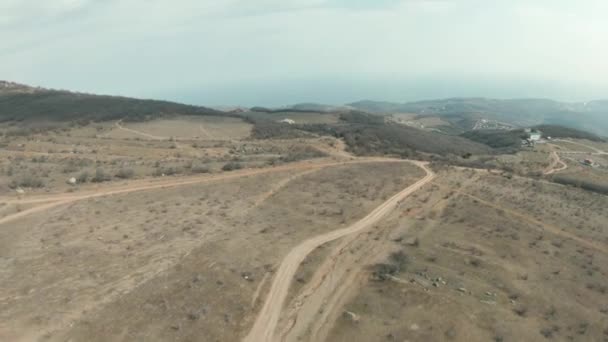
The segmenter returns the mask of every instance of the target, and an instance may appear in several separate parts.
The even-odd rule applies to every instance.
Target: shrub
[[[110,180],[110,178],[102,168],[97,168],[94,177],[90,180],[93,182],[98,183],[108,181]]]
[[[86,171],[84,171],[80,173],[76,178],[77,183],[86,183],[89,179],[89,173]]]
[[[375,280],[376,279],[382,281],[386,280],[398,273],[399,270],[397,266],[393,264],[384,263],[381,263],[374,265],[372,274]]]
[[[121,168],[115,175],[115,177],[123,179],[129,179],[134,177],[135,173],[133,169],[123,168]]]
[[[210,168],[208,166],[200,164],[196,165],[193,165],[190,169],[192,173],[198,173],[196,174],[204,173],[208,173],[210,172]]]
[[[237,170],[242,168],[242,166],[240,163],[233,161],[226,163],[222,168],[223,171],[228,171]]]
[[[43,180],[36,176],[32,174],[26,173],[13,180],[9,183],[9,187],[14,188],[24,187],[25,188],[41,188],[45,185]]]
[[[157,176],[156,177],[165,175],[166,176],[174,175],[180,173],[181,170],[179,168],[171,166],[169,167],[162,167],[158,166],[155,170],[154,169],[153,176]]]

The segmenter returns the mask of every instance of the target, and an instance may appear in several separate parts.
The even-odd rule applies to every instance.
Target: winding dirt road
[[[383,203],[362,219],[348,227],[327,233],[308,239],[292,249],[282,261],[276,273],[264,304],[251,330],[244,340],[245,342],[275,341],[278,322],[291,284],[298,267],[313,250],[326,243],[348,235],[360,232],[372,226],[395,208],[399,202],[434,179],[435,175],[423,162],[411,161],[426,171],[426,176],[395,195]]]
[[[283,171],[299,171],[314,170],[329,167],[349,164],[383,162],[401,162],[403,161],[387,158],[361,158],[351,161],[333,162],[301,162],[273,167],[256,169],[248,169],[213,175],[174,178],[166,180],[149,180],[136,181],[127,185],[112,185],[84,191],[78,194],[73,193],[69,194],[45,195],[29,197],[18,199],[13,197],[7,198],[0,198],[0,203],[13,204],[32,204],[43,203],[31,208],[0,218],[0,225],[40,212],[78,201],[95,198],[141,191],[174,187],[219,181]]]
[[[544,170],[543,174],[546,175],[550,175],[556,172],[564,170],[568,167],[566,163],[562,161],[558,153],[555,150],[551,152],[551,156],[552,160],[551,164]],[[562,165],[560,166],[558,168],[558,165]]]

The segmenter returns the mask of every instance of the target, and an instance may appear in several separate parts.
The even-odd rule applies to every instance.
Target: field
[[[464,139],[376,123],[363,124],[371,117],[354,113],[339,125],[354,124],[341,135],[317,135],[313,129],[302,136],[254,138],[255,121],[223,116],[173,116],[138,122],[117,120],[103,122],[19,128],[7,122],[0,126],[0,335],[0,341],[472,341],[608,340],[608,230],[608,197],[600,191],[608,179],[608,144],[583,140],[559,140],[501,154],[485,154],[491,149]],[[275,114],[252,112],[256,119],[291,118],[300,123],[336,123],[339,116],[300,112]],[[273,122],[266,127],[270,135],[277,126]],[[397,157],[423,158],[428,161],[401,159]],[[479,149],[478,155],[460,153]],[[584,165],[584,159],[593,159],[593,165]]]
[[[507,178],[482,172],[452,170],[440,171],[437,181],[420,194],[416,212],[417,219],[407,214],[409,208],[395,214],[383,224],[380,244],[390,247],[385,254],[402,252],[399,258],[386,255],[377,258],[376,264],[369,264],[337,319],[337,323],[328,334],[328,341],[426,340],[487,341],[587,340],[599,341],[607,339],[608,309],[606,305],[607,287],[608,237],[605,230],[607,200],[605,196],[569,189],[559,185],[540,183],[521,178]],[[402,263],[398,270],[381,268],[382,263],[396,264],[398,260]]]

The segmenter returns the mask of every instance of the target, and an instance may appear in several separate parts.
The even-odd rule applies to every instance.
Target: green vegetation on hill
[[[410,127],[394,124],[366,125],[355,124],[357,125],[339,126],[336,131],[337,136],[343,138],[351,152],[360,155],[375,155],[394,154],[408,157],[413,156],[416,151],[441,155],[486,154],[491,153],[491,149],[483,145],[461,137],[425,131]]]
[[[358,111],[352,111],[345,113],[340,114],[340,120],[348,123],[355,124],[378,125],[382,124],[385,122],[383,117],[370,114]]]
[[[104,96],[74,93],[65,91],[42,90],[33,92],[0,92],[0,121],[18,121],[37,120],[60,121],[100,121],[124,119],[128,121],[138,121],[160,117],[180,114],[187,115],[228,115],[222,112],[207,108],[187,105],[164,101],[135,99],[131,98],[111,96]]]
[[[527,138],[527,137],[522,128],[517,130],[511,130],[507,131],[503,130],[479,130],[464,132],[461,136],[470,140],[481,143],[496,149],[517,148],[521,146],[521,140]]]
[[[485,154],[491,153],[492,149],[486,146],[461,137],[425,131],[410,127],[391,123],[385,123],[382,117],[361,112],[353,111],[353,112],[341,114],[341,123],[335,124],[293,125],[272,122],[267,120],[250,120],[254,125],[252,137],[262,139],[279,138],[283,139],[304,137],[312,134],[333,136],[339,138],[343,138],[349,150],[353,153],[359,155],[398,155],[409,158],[419,152],[442,155]]]
[[[593,141],[606,141],[595,134],[572,128],[555,125],[540,125],[533,128],[541,131],[545,137],[549,136],[553,138],[564,138],[585,139]]]
[[[380,114],[410,113],[433,117],[439,117],[451,123],[455,128],[464,131],[471,130],[478,119],[485,119],[509,124],[518,127],[527,127],[542,124],[565,126],[601,134],[608,131],[608,101],[594,101],[587,103],[571,103],[561,102],[545,99],[511,99],[505,100],[481,98],[452,98],[404,103],[365,101],[351,103],[350,106],[357,109]]]

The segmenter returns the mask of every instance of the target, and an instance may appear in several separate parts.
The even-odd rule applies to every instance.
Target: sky
[[[164,99],[203,105],[256,105],[277,106],[303,102],[341,104],[364,99],[395,101],[408,101],[433,98],[474,96],[503,98],[543,97],[569,101],[584,101],[608,97],[608,1],[598,0],[195,0],[0,0],[0,79],[53,88],[105,94]]]

